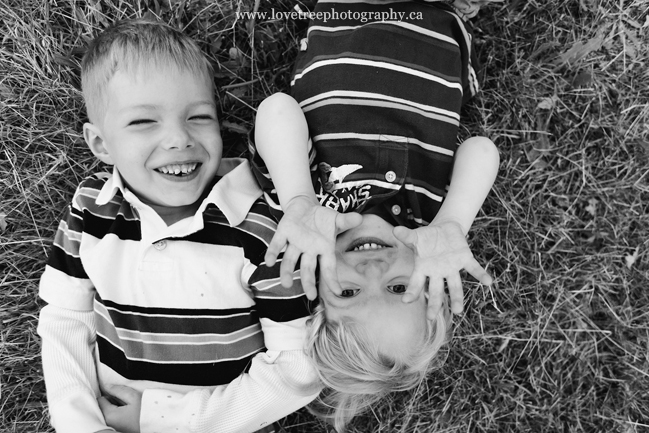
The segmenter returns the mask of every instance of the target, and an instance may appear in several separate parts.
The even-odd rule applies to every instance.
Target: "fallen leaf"
[[[77,66],[79,65],[72,61],[70,57],[55,53],[54,55],[53,53],[53,61],[57,64],[64,66],[67,66],[73,68],[73,69],[79,67]]]
[[[237,133],[244,134],[244,135],[249,133],[249,130],[244,126],[240,124],[232,122],[226,120],[226,121],[221,122],[223,127],[227,129]]]
[[[535,148],[536,147],[532,144],[525,147],[524,150],[528,160],[532,166],[538,169],[543,169],[548,167],[548,163],[544,160],[542,152]]]
[[[223,37],[222,36],[218,36],[220,37],[215,38],[211,44],[210,45],[211,51],[215,53],[219,51],[221,49],[223,41]]]
[[[559,65],[566,64],[574,64],[585,57],[592,52],[599,49],[602,45],[604,40],[603,36],[599,35],[585,42],[577,42],[565,52],[557,57],[554,63]]]
[[[544,110],[549,110],[555,107],[556,103],[559,99],[555,94],[554,96],[550,97],[543,98],[537,105],[537,108]]]
[[[588,206],[585,207],[585,210],[593,216],[593,217],[596,216],[596,213],[598,201],[596,199],[592,198],[593,199],[589,199],[588,204],[589,202]]]
[[[637,247],[632,255],[627,255],[625,258],[626,264],[628,269],[632,269],[631,268],[637,260],[639,252],[639,247]]]
[[[231,47],[229,50],[229,56],[231,60],[239,60],[242,56],[242,52],[236,47]]]

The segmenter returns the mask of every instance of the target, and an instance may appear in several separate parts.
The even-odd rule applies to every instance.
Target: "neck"
[[[166,224],[167,226],[171,226],[177,222],[194,215],[200,206],[201,201],[203,200],[199,200],[191,205],[176,207],[171,207],[154,205],[150,205],[162,219]]]

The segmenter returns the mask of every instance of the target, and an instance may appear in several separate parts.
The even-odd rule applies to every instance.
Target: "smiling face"
[[[141,68],[129,74],[118,70],[108,83],[106,91],[107,102],[105,114],[100,125],[84,124],[84,136],[96,156],[104,162],[115,165],[130,190],[144,202],[150,205],[167,221],[176,221],[193,214],[204,191],[212,184],[221,159],[222,145],[217,118],[212,84],[207,77],[169,67],[162,70],[151,67]]]
[[[337,271],[339,282],[343,290],[341,297],[337,295],[321,281],[319,293],[324,304],[327,321],[352,321],[363,325],[370,336],[377,344],[381,353],[392,358],[400,355],[407,356],[417,344],[421,344],[426,325],[426,301],[424,293],[414,302],[406,304],[401,299],[414,268],[414,252],[392,235],[393,226],[376,215],[365,214],[361,225],[339,235],[336,241]]]

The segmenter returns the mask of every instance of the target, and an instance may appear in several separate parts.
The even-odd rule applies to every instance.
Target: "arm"
[[[403,302],[411,302],[419,297],[428,277],[429,281],[428,319],[434,319],[442,305],[444,296],[444,280],[447,280],[451,301],[451,308],[454,313],[461,313],[463,308],[462,284],[458,271],[465,269],[483,284],[491,284],[491,278],[473,257],[465,238],[496,177],[499,163],[498,151],[492,141],[483,137],[473,137],[464,142],[456,153],[449,191],[437,215],[430,225],[412,230],[402,227],[395,228],[394,233],[396,237],[414,250],[416,254],[414,271],[409,283],[407,293],[403,298]]]
[[[340,291],[336,275],[334,247],[336,234],[360,224],[361,218],[358,214],[341,214],[319,205],[311,181],[308,152],[309,133],[306,121],[301,109],[294,99],[287,95],[279,93],[271,96],[262,102],[258,109],[255,128],[255,140],[257,151],[264,161],[275,186],[284,214],[277,231],[269,246],[266,261],[270,267],[274,264],[281,250],[287,246],[281,265],[281,282],[287,288],[292,284],[290,277],[301,255],[302,280],[306,294],[312,299],[316,297],[315,278],[315,269],[319,257],[321,268],[321,275],[336,292]]]
[[[218,386],[212,391],[204,389],[184,393],[159,389],[148,389],[143,393],[124,386],[112,386],[107,389],[112,395],[125,402],[125,406],[115,406],[102,397],[100,402],[108,423],[123,433],[142,432],[176,433],[180,432],[193,433],[227,432],[236,433],[255,431],[284,417],[310,403],[318,394],[321,389],[311,363],[302,350],[275,352],[269,351],[255,355],[249,371],[227,385]],[[129,422],[129,418],[137,420],[139,415],[139,422]]]
[[[40,281],[39,296],[49,304],[41,310],[37,331],[42,339],[42,359],[51,423],[59,433],[78,431],[96,432],[107,428],[96,400],[100,393],[94,356],[93,357],[96,334],[92,304],[94,293],[94,287],[85,272],[79,256],[81,234],[83,230],[83,218],[81,210],[72,202],[59,226],[49,256],[48,263]]]
[[[155,400],[164,402],[162,408],[155,407],[155,412],[182,413],[191,431],[204,432],[212,431],[236,433],[246,431],[253,431],[282,418],[308,404],[319,394],[320,388],[316,373],[302,348],[298,350],[279,351],[270,349],[266,352],[256,355],[248,372],[229,384],[218,387],[213,392],[197,391],[175,398],[166,398],[169,394],[163,391],[144,392],[143,414],[147,414],[147,407],[157,406],[150,403]],[[143,417],[141,421],[143,428],[148,421],[154,421],[155,429],[154,411],[150,411],[150,416]]]
[[[308,151],[309,132],[305,117],[297,102],[291,97],[282,93],[277,93],[265,99],[258,107],[255,126],[255,144],[257,151],[264,161],[276,188],[280,203],[283,207],[296,197],[303,197],[315,205],[318,204],[311,181]]]
[[[42,361],[51,423],[58,432],[68,432],[79,431],[96,432],[107,429],[105,422],[96,400],[100,393],[93,354],[95,332],[94,327],[93,312],[69,310],[51,305],[47,305],[41,311],[39,321],[38,332],[42,339]]]
[[[492,141],[484,137],[472,137],[460,145],[456,153],[449,189],[446,197],[438,213],[431,224],[440,224],[448,222],[455,222],[460,226],[463,234],[467,234],[475,218],[494,182],[497,174],[499,163],[499,156],[498,151]]]

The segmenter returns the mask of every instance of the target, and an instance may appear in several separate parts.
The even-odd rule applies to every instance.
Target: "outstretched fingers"
[[[446,281],[448,287],[451,306],[451,311],[455,314],[461,314],[463,311],[463,306],[464,300],[462,282],[460,275],[458,273],[454,273],[447,277]]]
[[[282,286],[286,288],[290,288],[293,284],[293,274],[296,267],[297,261],[300,259],[301,251],[297,248],[289,244],[288,248],[287,248],[282,257],[280,268],[280,279]]]
[[[444,292],[444,278],[431,278],[429,281],[429,296],[428,303],[427,316],[428,320],[436,320],[437,316],[441,310],[444,302],[445,293]]]
[[[328,287],[334,294],[339,295],[343,292],[339,282],[337,274],[336,261],[335,252],[330,254],[322,255],[319,257],[320,269],[320,278],[325,281],[325,282]]]
[[[276,263],[277,259],[283,248],[287,245],[288,241],[287,237],[283,233],[279,231],[274,234],[274,235],[269,245],[266,253],[264,259],[266,266],[271,267]]]
[[[408,303],[413,302],[420,297],[422,291],[425,289],[427,276],[422,272],[415,269],[409,280],[406,292],[405,293],[402,298],[402,302]]]
[[[416,248],[418,237],[416,230],[413,230],[403,226],[396,226],[393,230],[393,234],[397,239],[410,248],[414,251],[417,251]]]
[[[345,213],[347,214],[338,213],[335,218],[335,236],[358,226],[362,223],[363,218],[361,214],[355,212]]]
[[[476,259],[472,259],[464,269],[477,280],[482,284],[486,285],[490,285],[493,283],[493,279],[487,272],[479,263]]]
[[[317,297],[316,276],[317,259],[316,256],[312,255],[303,254],[300,260],[300,280],[304,291],[308,299],[313,300]]]

